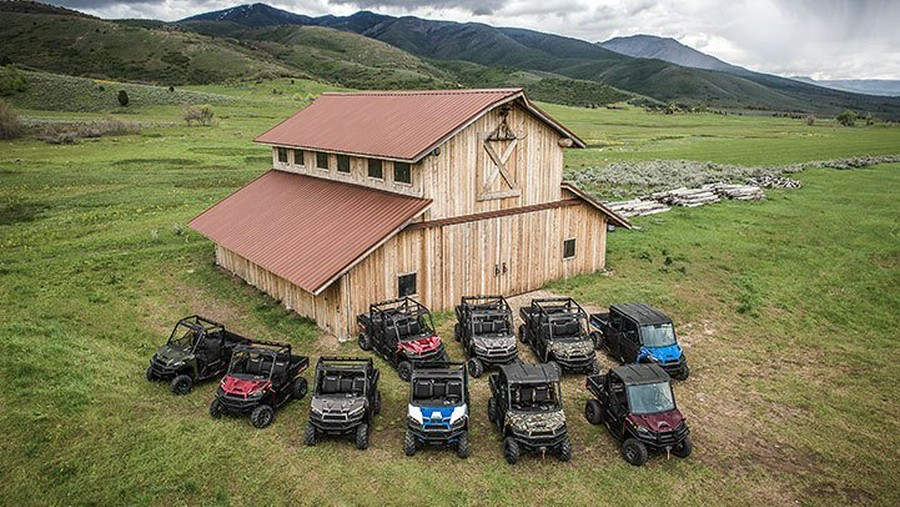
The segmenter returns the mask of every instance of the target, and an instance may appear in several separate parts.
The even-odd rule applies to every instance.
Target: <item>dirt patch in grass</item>
[[[21,202],[0,204],[0,225],[10,225],[23,222],[29,222],[35,220],[41,212],[49,208],[49,205],[43,202],[33,202]]]

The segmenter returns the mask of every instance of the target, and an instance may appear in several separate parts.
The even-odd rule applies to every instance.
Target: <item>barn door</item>
[[[478,201],[515,198],[521,196],[521,190],[517,181],[518,151],[520,137],[507,125],[508,107],[504,106],[500,109],[501,121],[492,132],[479,132],[478,137],[480,146],[476,162],[479,174],[478,183]]]
[[[483,220],[447,226],[443,229],[443,275],[445,290],[445,300],[455,303],[463,296],[497,293],[500,289],[501,277],[496,274],[499,270],[502,274],[502,266],[499,261],[500,229],[496,220]]]

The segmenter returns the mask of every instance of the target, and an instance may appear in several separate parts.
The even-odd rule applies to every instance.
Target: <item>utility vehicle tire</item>
[[[595,359],[591,364],[588,369],[587,375],[591,376],[596,375],[600,373],[601,369],[599,361]]]
[[[468,433],[469,432],[465,431],[460,434],[459,439],[457,443],[457,456],[462,459],[468,458],[470,453],[469,448],[469,442]]]
[[[459,323],[458,323],[454,325],[454,337],[455,341],[460,342],[462,338],[462,329]]]
[[[210,415],[215,419],[221,418],[222,414],[222,405],[220,399],[217,397],[215,397],[210,405],[209,410]]]
[[[272,407],[266,404],[261,404],[252,410],[250,417],[250,421],[253,426],[258,429],[262,429],[268,427],[274,420],[274,411]]]
[[[519,326],[518,333],[518,337],[520,342],[524,344],[526,343],[525,336],[525,326],[526,325],[522,324]]]
[[[146,376],[147,380],[151,382],[155,382],[159,380],[155,373],[153,372],[152,367],[148,366],[148,367],[146,371]]]
[[[504,450],[504,457],[508,463],[512,465],[517,463],[520,455],[520,449],[518,444],[513,437],[506,437],[503,442]]]
[[[366,450],[369,445],[369,439],[368,424],[362,423],[357,427],[355,437],[355,444],[359,450]]]
[[[689,376],[690,372],[690,369],[688,365],[685,365],[683,370],[673,377],[677,380],[682,381],[686,380]]]
[[[373,406],[372,408],[375,415],[377,415],[381,412],[382,404],[382,399],[380,391],[376,389],[373,399]]]
[[[317,442],[317,431],[315,427],[312,423],[308,423],[305,430],[304,435],[304,441],[305,445],[310,446],[315,446]]]
[[[595,399],[589,399],[585,404],[584,414],[587,420],[590,424],[597,425],[602,422],[602,407],[599,401]]]
[[[407,429],[404,436],[404,451],[406,456],[414,456],[417,450],[417,443],[415,437],[411,431]]]
[[[295,380],[293,394],[293,398],[296,400],[301,400],[307,395],[308,391],[308,381],[304,378],[299,378]]]
[[[171,381],[170,386],[170,390],[173,394],[180,395],[185,395],[189,393],[192,389],[193,385],[193,381],[189,375],[178,375]]]
[[[474,357],[468,360],[468,368],[470,375],[474,378],[479,378],[484,372],[484,365],[482,361],[476,357]]]
[[[488,402],[488,416],[490,423],[497,424],[498,415],[498,411],[496,401],[492,396]]]
[[[692,452],[692,443],[689,436],[686,436],[679,444],[672,448],[672,454],[679,458],[685,458],[689,457]]]
[[[632,438],[627,438],[622,445],[622,455],[625,460],[632,465],[637,466],[641,466],[646,463],[648,456],[648,451],[645,445],[636,439]]]
[[[408,361],[403,360],[397,365],[397,370],[401,380],[408,382],[410,380],[413,369],[413,365]]]
[[[360,333],[358,337],[358,342],[361,349],[365,351],[368,351],[372,349],[371,341],[369,337],[364,333]]]
[[[572,459],[573,451],[571,441],[569,438],[565,438],[557,449],[557,457],[560,461],[564,462],[568,462]]]

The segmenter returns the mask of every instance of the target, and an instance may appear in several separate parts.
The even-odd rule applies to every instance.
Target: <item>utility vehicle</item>
[[[580,305],[570,298],[532,299],[530,306],[521,307],[520,312],[523,322],[519,329],[519,337],[522,342],[531,346],[541,362],[553,362],[561,366],[563,371],[575,371],[594,374],[599,372],[599,365],[597,361],[593,342],[587,331],[587,314]]]
[[[251,344],[241,345],[235,348],[227,374],[222,380],[209,409],[210,414],[217,419],[223,414],[238,415],[249,414],[252,425],[260,429],[269,426],[274,420],[274,411],[289,401],[302,399],[308,391],[308,381],[300,375],[309,367],[309,357],[292,354],[290,344],[257,341]]]
[[[503,296],[475,296],[471,297],[462,297],[459,305],[455,308],[457,320],[454,329],[454,338],[461,343],[466,353],[468,370],[473,378],[479,378],[483,373],[486,365],[510,364],[518,358],[512,310]]]
[[[173,329],[166,344],[158,348],[151,360],[145,374],[149,381],[170,381],[170,391],[177,395],[189,394],[196,382],[207,380],[222,375],[226,370],[233,351],[236,346],[250,344],[249,339],[226,330],[223,325],[198,315],[194,315],[179,320]]]
[[[432,317],[427,308],[411,298],[405,297],[371,304],[368,313],[359,315],[357,319],[360,330],[358,341],[360,348],[367,351],[372,349],[395,367],[401,379],[408,382],[414,368],[444,366],[449,360],[440,337],[435,333]]]
[[[488,404],[488,415],[490,422],[496,426],[503,437],[504,457],[509,464],[515,464],[519,459],[521,450],[539,452],[543,455],[548,451],[554,451],[560,461],[569,461],[572,456],[572,446],[568,435],[560,387],[559,369],[555,366],[547,364],[529,364],[516,362],[500,367],[500,371],[491,375],[489,379],[491,394]]]
[[[604,348],[609,355],[624,364],[647,362],[656,362],[672,377],[678,380],[688,379],[690,371],[683,350],[678,344],[672,320],[661,312],[643,303],[626,303],[611,305],[608,313],[593,314],[590,319],[591,325],[595,330],[592,334],[596,348]]]
[[[321,357],[315,366],[314,394],[312,399],[309,419],[304,438],[306,445],[313,447],[322,436],[349,436],[353,438],[359,450],[368,449],[370,432],[373,426],[374,416],[381,411],[381,395],[378,389],[379,373],[371,358],[363,359],[340,357]]]
[[[607,373],[590,376],[586,379],[586,387],[594,397],[585,403],[585,417],[592,424],[604,424],[612,435],[621,443],[622,455],[627,462],[639,467],[647,461],[649,452],[667,452],[684,459],[691,454],[692,446],[686,421],[676,405],[668,374],[655,363],[642,364],[630,364],[613,369]]]
[[[458,456],[464,459],[469,456],[469,441],[468,434],[469,404],[468,377],[465,364],[459,363],[452,363],[443,368],[423,369],[415,369],[410,380],[410,391],[408,407],[407,428],[404,439],[404,451],[408,457],[415,454],[419,446],[432,445],[455,446]]]

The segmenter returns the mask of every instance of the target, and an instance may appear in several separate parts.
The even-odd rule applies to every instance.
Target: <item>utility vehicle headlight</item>
[[[646,437],[652,436],[652,431],[642,426],[638,426],[637,429],[637,433],[642,436],[648,436]]]
[[[321,416],[323,413],[323,411],[319,408],[315,406],[311,406],[311,412],[314,414]]]
[[[365,407],[361,406],[351,410],[348,414],[351,418],[360,414],[364,411],[364,408]]]
[[[174,361],[169,363],[170,366],[176,368],[178,368],[185,365],[184,361]]]
[[[417,407],[412,405],[408,405],[408,418],[412,421],[420,425],[423,424],[423,419],[421,409]]]
[[[467,409],[467,405],[463,405],[454,408],[451,414],[450,419],[451,426],[455,424],[459,421],[461,421],[466,417]]]

